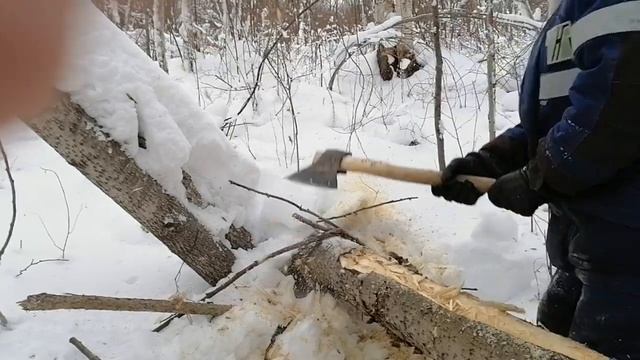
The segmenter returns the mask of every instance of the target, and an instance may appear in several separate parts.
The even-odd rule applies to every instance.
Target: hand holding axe
[[[402,181],[437,186],[442,183],[440,171],[402,167],[382,162],[352,157],[350,153],[345,152],[338,150],[328,150],[317,154],[311,166],[296,173],[287,178],[291,180],[311,185],[330,188],[337,188],[337,173],[356,172]],[[495,179],[483,177],[465,175],[456,178],[460,181],[470,181],[481,193],[486,193],[495,182]]]

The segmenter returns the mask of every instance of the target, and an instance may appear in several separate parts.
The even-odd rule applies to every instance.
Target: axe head
[[[317,154],[313,161],[312,165],[288,177],[287,179],[309,185],[336,189],[338,185],[337,178],[337,173],[345,173],[341,168],[342,161],[346,156],[350,156],[352,154],[339,150],[327,150],[327,151]]]

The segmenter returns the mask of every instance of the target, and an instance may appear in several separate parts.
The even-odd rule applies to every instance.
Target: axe
[[[352,157],[350,153],[338,150],[328,150],[316,154],[312,165],[288,177],[290,180],[316,186],[330,188],[337,188],[338,184],[337,179],[337,173],[355,172],[362,173],[395,180],[436,186],[441,184],[441,172],[433,170],[411,168],[396,166],[382,162]],[[486,193],[496,180],[491,178],[463,175],[456,179],[460,181],[470,181],[481,193]]]

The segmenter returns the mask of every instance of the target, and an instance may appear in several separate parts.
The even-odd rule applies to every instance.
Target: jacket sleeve
[[[510,128],[490,142],[483,146],[479,151],[486,153],[493,161],[499,169],[499,175],[503,175],[521,168],[527,164],[528,158],[528,138],[521,124],[519,124],[514,127]]]
[[[544,185],[561,194],[573,195],[597,185],[607,183],[622,169],[631,165],[640,157],[640,64],[640,36],[636,31],[596,37],[581,45],[574,54],[574,59],[579,71],[569,92],[571,106],[566,109],[561,119],[539,143],[536,156],[529,165],[532,185],[533,189],[539,189]]]

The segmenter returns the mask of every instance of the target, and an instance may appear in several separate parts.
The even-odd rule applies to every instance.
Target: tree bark
[[[220,316],[232,308],[230,305],[223,305],[186,301],[181,299],[165,300],[109,297],[89,295],[76,295],[72,294],[58,295],[42,293],[43,294],[31,295],[24,300],[18,303],[25,311],[79,310],[113,311],[138,312],[177,313],[199,315]]]
[[[375,22],[379,24],[385,22],[388,18],[391,13],[395,11],[394,4],[394,0],[375,0],[374,3],[375,8],[374,11],[374,16]]]
[[[307,247],[294,256],[289,270],[295,278],[298,295],[317,289],[331,294],[383,326],[394,335],[423,351],[427,358],[438,359],[463,359],[474,360],[497,359],[607,359],[582,345],[529,324],[505,312],[508,307],[481,301],[471,295],[438,285],[412,272],[393,261],[382,258],[360,248],[347,249],[340,243],[326,243],[320,246]]]
[[[114,24],[119,27],[121,26],[119,9],[119,5],[118,0],[109,0],[108,5],[111,19]]]
[[[493,0],[487,0],[486,33],[487,31],[487,83],[488,105],[488,119],[489,139],[494,140],[496,136],[496,83],[496,69],[495,62],[496,50],[495,41],[493,33]]]
[[[195,61],[196,57],[195,50],[195,32],[193,24],[193,0],[181,0],[181,18],[180,35],[182,36],[183,44],[183,66],[186,72],[194,72],[195,68]]]
[[[32,129],[71,164],[140,223],[212,286],[230,273],[234,258],[232,253],[194,217],[179,200],[166,193],[160,184],[138,167],[134,160],[125,154],[118,142],[108,140],[108,134],[102,133],[94,119],[88,116],[81,107],[71,102],[69,95],[64,95],[60,102],[51,110],[28,122]],[[193,193],[191,186],[186,186],[189,192]]]
[[[165,28],[165,0],[154,0],[153,7],[154,38],[154,42],[155,46],[157,60],[160,67],[162,69],[167,73],[169,72],[168,67],[166,51]]]
[[[443,63],[443,59],[441,45],[440,23],[439,12],[439,7],[438,0],[434,0],[432,7],[433,21],[432,40],[436,59],[435,72],[434,106],[434,127],[437,146],[438,163],[441,171],[445,169],[446,165],[446,161],[444,139],[442,128],[441,112],[442,104]]]
[[[124,15],[122,23],[123,23],[122,29],[128,30],[130,23],[130,17],[132,8],[132,4],[133,0],[127,0],[127,4],[124,11]]]
[[[413,5],[413,0],[397,0],[396,4],[397,12],[404,18],[409,18],[413,16],[414,16]]]

